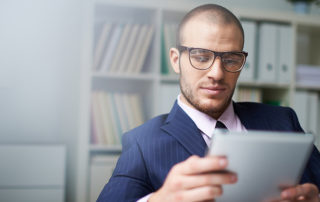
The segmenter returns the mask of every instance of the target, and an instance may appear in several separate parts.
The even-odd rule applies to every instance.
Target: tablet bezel
[[[241,132],[231,132],[224,130],[216,130],[213,135],[213,139],[210,147],[208,151],[208,155],[226,156],[229,162],[227,170],[237,173],[238,177],[238,182],[233,185],[223,185],[223,195],[216,200],[217,202],[248,201],[264,201],[270,199],[279,197],[281,192],[281,188],[298,184],[304,169],[311,153],[314,139],[313,135],[309,134],[290,132],[251,131]]]

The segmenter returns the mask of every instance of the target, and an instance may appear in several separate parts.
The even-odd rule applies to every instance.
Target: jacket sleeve
[[[132,134],[129,133],[124,135],[123,140],[123,150],[121,155],[117,163],[116,167],[112,176],[101,192],[97,202],[115,201],[119,202],[126,201],[136,201],[154,191],[150,185],[148,176],[144,160],[141,151],[137,142]]]
[[[307,165],[305,169],[302,177],[300,183],[312,183],[316,185],[320,191],[320,154],[316,147],[314,145],[313,147],[312,152],[308,161]],[[295,129],[300,132],[304,130],[301,127],[296,114],[292,109],[291,112],[291,116]]]

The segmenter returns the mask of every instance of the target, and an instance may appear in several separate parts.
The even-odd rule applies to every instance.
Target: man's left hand
[[[299,201],[308,202],[320,202],[319,195],[319,191],[316,185],[309,183],[305,183],[307,184],[298,185],[294,187],[288,188],[282,191],[281,194],[281,200],[278,201],[289,202],[301,202]]]

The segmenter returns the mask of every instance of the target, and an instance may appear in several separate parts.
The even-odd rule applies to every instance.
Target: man
[[[221,6],[209,4],[195,8],[186,15],[179,26],[178,35],[178,47],[170,49],[170,59],[175,72],[180,74],[180,83],[181,93],[169,114],[159,116],[125,134],[123,138],[123,150],[112,177],[99,196],[98,201],[134,201],[138,200],[151,202],[155,201],[211,201],[223,194],[223,185],[237,183],[237,174],[225,171],[229,159],[217,156],[204,157],[205,151],[210,141],[212,132],[217,124],[230,130],[244,131],[252,129],[286,131],[302,131],[295,114],[290,108],[277,107],[254,103],[232,103],[232,97],[241,69],[244,64],[247,53],[243,52],[244,37],[243,30],[239,21],[231,12]],[[297,200],[306,201],[319,201],[318,192],[320,185],[320,154],[314,147],[311,157],[305,170],[300,185],[284,190],[281,195],[281,200],[293,201]]]

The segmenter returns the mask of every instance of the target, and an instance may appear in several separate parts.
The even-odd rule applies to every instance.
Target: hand
[[[281,202],[283,201],[288,202],[286,201],[293,202],[301,202],[299,201],[308,202],[320,202],[319,195],[319,191],[316,185],[308,183],[300,185],[298,185],[294,187],[288,188],[281,192],[281,200],[276,200]]]
[[[185,202],[190,201],[214,201],[214,199],[222,194],[222,184],[232,184],[237,181],[237,177],[235,173],[232,173],[225,170],[228,163],[226,157],[209,156],[202,158],[195,156],[191,156],[186,160],[182,162],[175,165],[169,172],[163,185],[159,190],[152,194],[148,201],[152,202],[161,201],[181,201]]]

